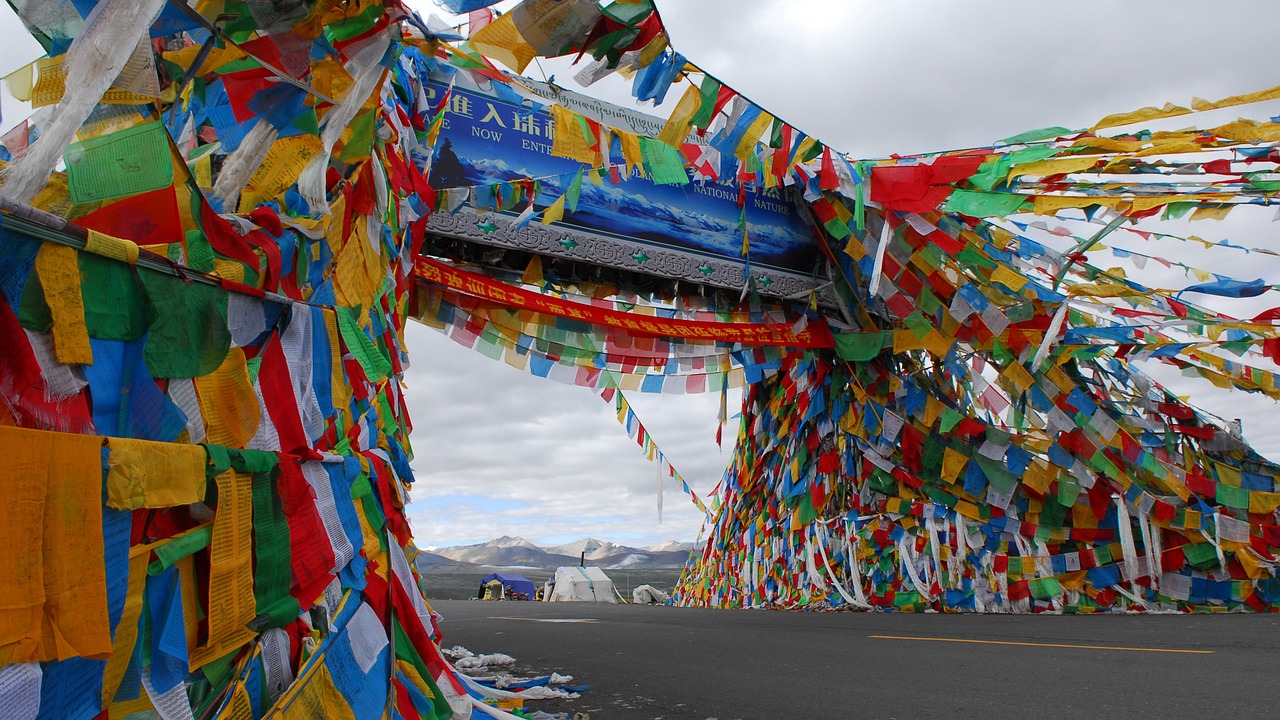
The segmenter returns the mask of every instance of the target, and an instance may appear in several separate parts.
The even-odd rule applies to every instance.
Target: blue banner
[[[473,196],[492,196],[489,185],[533,178],[542,184],[535,204],[539,210],[562,196],[584,164],[552,155],[554,124],[551,114],[542,105],[528,105],[506,87],[492,94],[455,86],[448,104],[429,183],[435,188],[478,187]],[[696,180],[686,185],[657,185],[639,176],[627,177],[622,153],[616,140],[608,161],[619,172],[598,185],[584,178],[577,211],[568,213],[557,226],[593,235],[679,250],[689,254],[741,262],[743,258],[738,185]],[[746,222],[750,237],[750,263],[753,268],[764,267],[808,277],[817,257],[812,231],[796,210],[795,188],[747,187],[745,194]],[[565,104],[580,114],[601,116],[607,124],[651,136],[659,134],[664,121],[557,89],[557,98],[591,104],[586,110],[570,101]],[[440,102],[446,87],[432,83],[426,92],[433,105]],[[506,210],[516,215],[524,204]]]

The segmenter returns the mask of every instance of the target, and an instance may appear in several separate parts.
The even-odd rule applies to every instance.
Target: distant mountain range
[[[482,544],[446,547],[421,552],[417,560],[420,568],[461,570],[460,566],[500,568],[552,568],[578,564],[583,554],[587,563],[608,569],[682,568],[694,547],[693,543],[669,542],[650,547],[634,548],[592,538],[588,538],[563,545],[540,547],[522,538],[504,536]]]

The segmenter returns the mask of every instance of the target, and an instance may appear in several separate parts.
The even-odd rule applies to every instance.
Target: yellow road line
[[[1177,649],[1084,645],[1070,644],[983,640],[959,638],[895,636],[887,635],[870,635],[869,638],[876,639],[918,641],[961,643],[995,645],[1057,648],[1164,653],[1187,654],[1214,654],[1213,650]]]

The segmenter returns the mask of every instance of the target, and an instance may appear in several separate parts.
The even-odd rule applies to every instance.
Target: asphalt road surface
[[[1076,616],[930,615],[709,610],[577,603],[435,601],[432,606],[443,615],[444,647],[460,644],[477,653],[504,652],[517,658],[522,672],[571,674],[591,689],[576,701],[531,701],[529,710],[590,714],[590,720],[732,720],[834,718],[1150,718],[1262,718],[1275,717],[1280,636],[1280,615]]]

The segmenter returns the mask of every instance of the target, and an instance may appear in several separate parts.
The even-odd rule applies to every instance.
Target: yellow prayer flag
[[[250,179],[248,195],[257,195],[263,198],[273,198],[282,197],[285,191],[297,181],[304,168],[325,149],[321,140],[317,136],[304,134],[280,139],[273,143],[262,163]]]
[[[346,377],[342,361],[343,355],[340,342],[340,332],[336,312],[333,308],[327,308],[323,310],[330,347],[331,370],[332,405],[341,412],[349,407],[350,401]]]
[[[1235,558],[1239,561],[1247,576],[1251,579],[1270,579],[1272,576],[1270,563],[1264,564],[1262,561],[1250,547],[1245,546],[1238,549],[1235,554]]]
[[[39,249],[35,265],[53,320],[52,331],[56,360],[63,364],[92,364],[93,356],[86,324],[77,251],[73,248],[46,242]]]
[[[65,54],[41,59],[34,62],[37,72],[36,82],[30,93],[30,101],[33,108],[37,108],[55,104],[61,101],[65,92],[66,73],[63,64]],[[111,87],[106,90],[101,99],[103,104],[119,104],[146,105],[152,103],[158,98],[115,87]]]
[[[808,154],[817,143],[817,140],[811,137],[808,137],[800,143],[795,152],[794,157],[797,162]]]
[[[946,407],[940,400],[930,394],[926,399],[926,406],[923,421],[924,427],[932,427],[935,423]]]
[[[1049,380],[1059,387],[1063,393],[1068,393],[1075,389],[1075,385],[1071,378],[1058,367],[1052,367],[1043,373]]]
[[[91,229],[90,228],[84,251],[131,265],[136,265],[139,254],[139,247],[133,241],[114,237]]]
[[[1190,113],[1189,109],[1169,103],[1161,108],[1151,107],[1145,107],[1134,111],[1114,114],[1104,117],[1090,129],[1095,131],[1099,129],[1115,127],[1178,116]]]
[[[541,221],[542,225],[549,225],[554,222],[558,222],[563,219],[565,212],[565,205],[566,201],[565,196],[562,195],[543,211],[543,215]]]
[[[143,605],[145,585],[152,545],[141,545],[130,548],[129,575],[123,610],[104,673],[103,686],[103,706],[109,706],[112,702],[131,661],[138,636],[138,627]]]
[[[944,449],[943,464],[941,475],[943,480],[950,484],[954,484],[958,479],[960,474],[964,469],[968,462],[968,457],[963,454],[956,451],[949,447]]]
[[[1088,529],[1092,529],[1097,527],[1098,521],[1091,508],[1087,503],[1077,503],[1072,506],[1072,526],[1077,528]]]
[[[467,46],[483,55],[506,65],[518,74],[523,74],[527,66],[537,55],[537,51],[526,41],[517,28],[512,14],[508,13],[502,15],[481,29],[467,41]]]
[[[927,345],[923,338],[918,338],[911,330],[895,330],[893,333],[893,351],[895,354],[913,350],[922,350],[927,349]]]
[[[701,107],[701,89],[691,84],[684,93],[658,137],[659,140],[675,148],[679,149],[688,137],[693,119]]]
[[[1243,142],[1275,142],[1280,139],[1280,124],[1274,123],[1257,123],[1245,120],[1239,120],[1235,122],[1225,124],[1212,129],[1211,133],[1222,138]]]
[[[6,520],[0,524],[0,542],[7,551],[0,569],[0,665],[81,657],[102,658],[110,653],[112,645],[107,614],[101,491],[101,439],[97,437],[0,426],[0,455],[6,458],[8,477],[19,481],[0,483],[0,507],[6,508]]]
[[[277,707],[285,708],[279,716],[282,720],[310,720],[314,718],[326,718],[332,720],[357,720],[350,705],[338,690],[329,671],[328,663],[321,661],[313,665],[313,670],[300,678],[291,690],[277,703]]]
[[[1187,153],[1197,153],[1204,150],[1204,146],[1190,139],[1166,139],[1153,141],[1153,146],[1134,153],[1133,157],[1144,157],[1160,155]]]
[[[741,161],[746,162],[749,157],[755,153],[756,146],[760,141],[762,135],[772,122],[774,118],[770,114],[763,112],[751,123],[735,151],[735,156]]]
[[[1280,493],[1256,491],[1249,492],[1249,507],[1248,509],[1250,513],[1269,514],[1280,508]]]
[[[252,720],[254,716],[253,702],[243,681],[237,679],[234,683],[229,703],[220,715],[218,720]]]
[[[948,354],[955,342],[954,338],[944,334],[935,329],[931,329],[923,340],[924,346],[929,353],[938,358],[944,357]]]
[[[190,653],[190,667],[193,671],[224,656],[251,641],[256,634],[246,627],[255,617],[252,541],[252,475],[230,471],[217,477],[218,503],[210,549],[210,566],[207,601],[201,604],[208,608],[208,637],[206,643]]]
[[[1001,373],[1001,377],[1008,381],[1020,391],[1024,392],[1028,390],[1034,382],[1032,377],[1020,363],[1013,362]]]
[[[207,189],[213,187],[212,168],[212,152],[199,158],[190,165],[192,176],[196,183],[197,187]]]
[[[1193,195],[1182,194],[1180,195],[1173,195],[1153,197],[1135,197],[1132,201],[1131,207],[1134,212],[1143,212],[1157,207],[1161,207],[1170,203],[1179,202],[1197,201],[1200,197]]]
[[[107,504],[114,509],[127,510],[181,506],[199,502],[204,498],[206,487],[206,452],[202,446],[155,442],[124,438],[109,438],[107,490]]]
[[[1085,197],[1071,196],[1036,196],[1033,205],[1033,212],[1038,215],[1052,215],[1064,209],[1079,208],[1085,208],[1095,205],[1099,205],[1113,209],[1126,202],[1125,198],[1113,196],[1089,196]]]
[[[643,157],[638,135],[637,134],[615,128],[612,131],[619,139],[627,171],[629,175],[634,167],[643,170]]]
[[[334,270],[333,274],[335,293],[340,304],[349,307],[369,308],[374,304],[378,292],[386,275],[382,268],[384,258],[374,250],[369,236],[367,222],[352,223],[350,237],[341,251],[335,251]]]
[[[1038,161],[1014,166],[1008,173],[1009,179],[1022,176],[1031,175],[1044,177],[1048,176],[1081,172],[1091,169],[1098,161],[1097,156],[1085,156],[1081,157],[1070,157]]]
[[[552,112],[555,128],[552,150],[552,155],[576,160],[595,168],[603,163],[598,147],[593,149],[594,138],[588,137],[578,114],[560,105],[552,105]]]
[[[1025,286],[1028,281],[1026,277],[1008,267],[1007,265],[1001,264],[993,272],[991,278],[992,282],[1001,282],[1015,292],[1019,291]]]
[[[1022,479],[1022,483],[1033,490],[1038,494],[1042,496],[1046,494],[1054,477],[1054,473],[1050,469],[1048,465],[1044,464],[1042,460],[1038,459],[1028,465]]]
[[[855,236],[851,235],[844,248],[844,252],[856,261],[859,261],[869,253],[863,246],[860,240]]]
[[[204,76],[216,70],[227,63],[246,57],[245,53],[233,44],[227,43],[225,47],[213,47],[194,76]],[[190,69],[202,50],[202,44],[193,44],[179,50],[173,51],[167,51],[162,54],[163,59],[180,66],[185,70]],[[326,89],[319,91],[330,97],[336,96],[330,91]]]
[[[4,77],[5,82],[14,98],[22,102],[31,102],[34,77],[34,62],[25,65]]]
[[[649,66],[669,46],[669,40],[665,32],[662,32],[657,34],[651,42],[642,49],[637,59],[637,65],[642,68]]]
[[[1190,220],[1216,220],[1220,221],[1225,219],[1232,209],[1234,209],[1234,205],[1227,204],[1216,207],[1206,206],[1197,208],[1192,214]]]
[[[195,378],[202,414],[207,427],[208,441],[214,444],[242,449],[256,433],[261,421],[261,409],[249,375],[243,348],[231,347],[219,368],[212,373]]]

